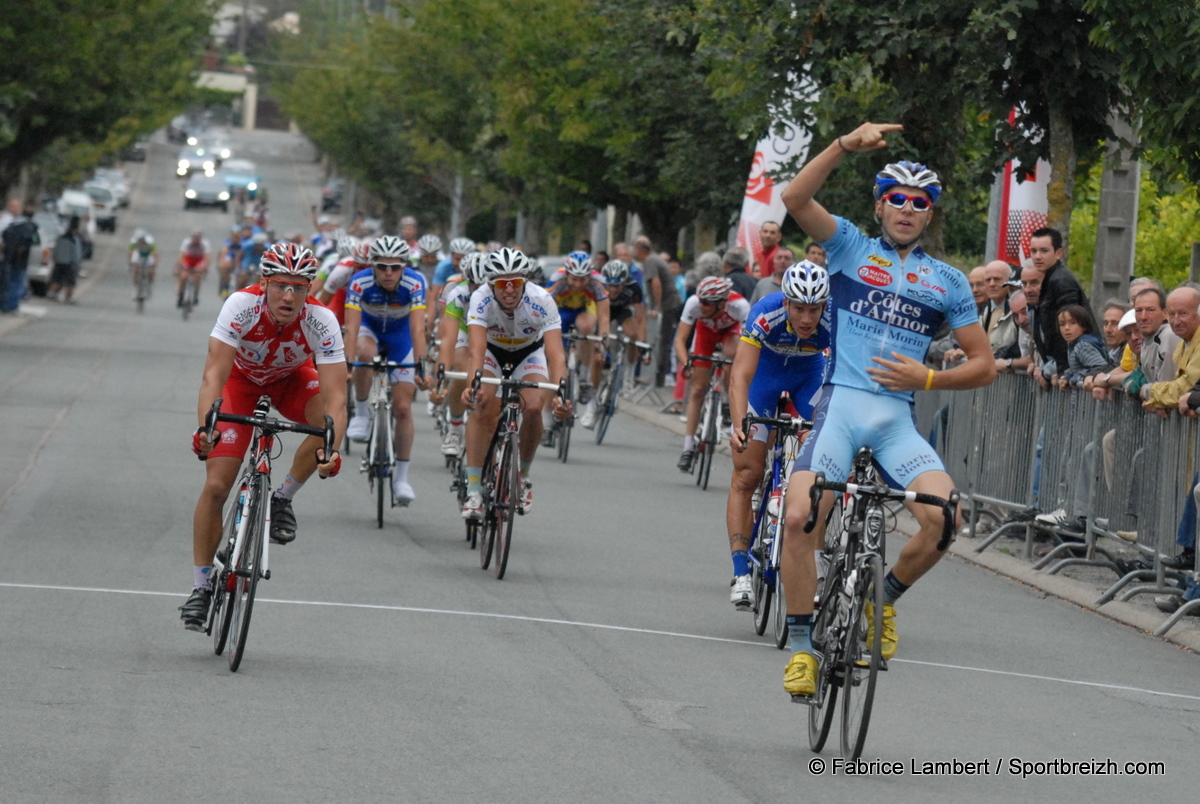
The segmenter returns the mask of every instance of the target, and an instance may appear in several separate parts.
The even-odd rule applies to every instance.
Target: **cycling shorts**
[[[207,255],[198,255],[184,254],[181,261],[183,269],[188,270],[196,270],[201,269],[205,266]]]
[[[222,412],[238,415],[252,415],[261,395],[269,395],[274,406],[284,418],[299,423],[306,423],[305,411],[310,400],[319,394],[320,388],[317,370],[311,361],[298,366],[293,373],[273,383],[262,385],[257,384],[238,373],[231,374],[222,390]],[[253,428],[247,425],[222,422],[217,425],[221,432],[220,439],[209,457],[228,457],[243,459],[249,447]]]
[[[559,314],[562,324],[562,332],[566,333],[575,330],[575,319],[581,314],[586,312],[594,314],[594,304],[587,308],[559,308]],[[593,333],[584,333],[588,335]]]
[[[739,338],[741,333],[741,324],[736,323],[730,327],[720,330],[698,324],[694,328],[692,350],[693,354],[705,356],[711,356],[714,352],[717,345],[722,343],[728,338]],[[693,365],[698,367],[709,368],[713,365],[709,361],[694,360]]]
[[[822,387],[824,361],[818,358],[811,358],[812,369],[805,371],[780,371],[771,373],[760,370],[754,375],[748,390],[748,410],[752,415],[775,418],[778,414],[778,403],[782,393],[788,393],[795,408],[801,417],[811,420],[813,415],[813,399]],[[768,439],[771,428],[756,423],[751,428],[749,435],[751,439],[765,443]]]
[[[539,339],[532,344],[517,350],[508,350],[489,344],[485,353],[484,370],[487,375],[494,377],[503,377],[520,380],[533,376],[548,378],[549,374],[547,361],[545,357],[543,340]]]
[[[859,448],[869,447],[886,483],[894,488],[907,489],[916,477],[928,471],[944,471],[944,466],[931,445],[917,431],[912,403],[905,400],[845,386],[825,385],[815,407],[812,432],[801,448],[793,471],[823,472],[829,481],[845,482]]]
[[[380,337],[369,327],[364,325],[359,330],[360,337],[366,337],[376,344],[378,353],[386,356],[387,360],[402,363],[415,363],[411,341],[411,334],[406,326],[400,331],[386,334],[381,341]],[[415,384],[413,367],[401,369],[391,369],[388,374],[389,382],[393,384],[400,383]]]
[[[632,307],[626,306],[622,307],[610,307],[610,321],[613,326],[618,325],[634,317],[634,311]]]

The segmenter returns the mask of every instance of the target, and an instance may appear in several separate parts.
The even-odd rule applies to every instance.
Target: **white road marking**
[[[256,596],[255,603],[272,603],[286,605],[357,609],[500,619],[554,625],[559,625],[752,646],[775,649],[773,644],[763,642],[624,626],[489,612],[455,610],[393,605],[276,599]],[[1150,695],[1200,701],[1200,696],[1145,689],[1131,686],[953,664],[894,658],[889,663],[904,663],[960,671],[973,672]],[[0,582],[0,588],[99,593],[183,598],[181,593],[94,587]]]

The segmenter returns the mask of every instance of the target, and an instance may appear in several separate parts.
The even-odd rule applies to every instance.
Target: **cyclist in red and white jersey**
[[[298,446],[289,473],[271,499],[271,539],[281,545],[293,541],[297,530],[291,500],[315,471],[322,477],[336,476],[342,462],[337,450],[346,427],[346,362],[340,328],[331,312],[307,295],[317,264],[309,249],[291,244],[278,244],[267,251],[262,258],[260,284],[233,292],[225,302],[210,336],[197,409],[199,425],[193,437],[192,450],[206,462],[206,480],[194,513],[193,548],[193,593],[181,609],[181,618],[188,630],[203,630],[212,594],[209,576],[213,557],[221,539],[222,509],[235,480],[251,438],[252,427],[228,424],[210,441],[205,437],[204,420],[216,398],[223,399],[222,412],[251,415],[260,396],[267,395],[281,414],[291,420],[321,427],[327,414],[333,417],[335,432],[333,455],[323,455],[322,438],[309,436]]]
[[[345,304],[347,291],[351,278],[369,265],[369,255],[371,244],[350,236],[345,236],[339,240],[338,253],[340,257],[324,276],[320,270],[316,276],[321,288],[315,294],[319,300],[333,310],[339,322],[345,324]]]
[[[211,251],[209,242],[204,236],[203,230],[195,229],[189,237],[184,239],[181,246],[177,269],[178,282],[177,287],[177,308],[182,306],[185,282],[190,280],[193,284],[194,290],[193,298],[198,299],[200,284],[209,268],[211,260]]]
[[[685,365],[688,358],[688,341],[694,331],[696,336],[691,351],[699,356],[711,356],[718,343],[722,344],[723,356],[730,359],[734,357],[742,328],[750,309],[750,304],[742,295],[732,292],[732,283],[728,278],[713,276],[701,280],[694,295],[685,303],[675,338],[674,347],[679,365]],[[704,397],[708,391],[713,365],[706,361],[696,361],[687,374],[691,379],[683,451],[677,465],[682,472],[690,471],[694,456],[695,434]]]

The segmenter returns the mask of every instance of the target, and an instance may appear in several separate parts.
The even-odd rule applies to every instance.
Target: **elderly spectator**
[[[985,312],[988,299],[986,292],[985,270],[984,266],[977,266],[970,271],[968,275],[968,279],[972,293],[981,321]]]
[[[1104,306],[1101,317],[1102,335],[1111,365],[1119,365],[1125,349],[1126,341],[1125,333],[1121,330],[1119,325],[1121,320],[1131,307],[1115,300],[1110,300]]]
[[[749,253],[745,249],[738,247],[728,249],[724,256],[722,265],[725,276],[733,282],[733,291],[748,299],[752,297],[754,292],[756,283],[753,277],[748,274],[746,269],[750,259]]]
[[[1055,375],[1065,370],[1068,362],[1067,347],[1058,326],[1058,312],[1067,304],[1077,304],[1087,308],[1089,303],[1080,283],[1063,263],[1063,242],[1061,233],[1057,229],[1043,228],[1032,232],[1029,248],[1033,267],[1042,274],[1037,302],[1030,298],[1030,303],[1036,303],[1033,332],[1038,353],[1044,360],[1041,370],[1035,370],[1035,377],[1046,387],[1046,381],[1053,381]]]
[[[1120,386],[1136,365],[1137,358],[1141,351],[1142,337],[1137,328],[1136,315],[1132,309],[1126,309],[1116,326],[1120,344],[1115,350],[1110,346],[1110,355],[1113,359],[1114,369],[1085,378],[1083,385],[1084,390],[1091,391],[1096,399],[1103,400],[1110,398],[1112,388]],[[1107,320],[1111,312],[1125,307],[1118,302],[1110,302],[1110,306],[1105,307],[1105,321],[1106,343],[1109,343],[1107,332]],[[1131,368],[1126,368],[1122,362],[1126,351],[1134,357],[1130,364]],[[1114,353],[1119,350],[1120,354],[1114,357]]]
[[[1033,346],[1028,303],[1024,291],[1019,290],[1009,295],[1008,304],[1017,333],[1016,339],[1004,349],[996,353],[996,370],[1000,373],[1026,373],[1033,360]]]
[[[987,298],[987,303],[981,320],[989,337],[989,343],[994,355],[1005,349],[1017,339],[1017,326],[1011,315],[1009,304],[1011,267],[1003,260],[996,260],[984,265],[985,294]]]
[[[1144,409],[1166,416],[1171,409],[1186,410],[1187,404],[1184,398],[1200,379],[1200,292],[1190,287],[1182,287],[1175,290],[1167,297],[1166,310],[1168,325],[1178,340],[1173,353],[1174,376],[1169,380],[1148,383],[1139,390]],[[1146,348],[1144,343],[1142,350],[1143,365],[1145,364]],[[1150,294],[1144,292],[1139,295],[1139,300]]]
[[[1166,382],[1175,378],[1174,352],[1180,340],[1170,327],[1166,310],[1166,295],[1155,286],[1140,290],[1134,300],[1134,310],[1139,331],[1143,337],[1138,369],[1127,378],[1124,384],[1126,391],[1131,395],[1138,395],[1142,386],[1147,383]]]
[[[762,253],[756,271],[752,273],[756,279],[764,279],[770,277],[775,269],[775,257],[780,245],[782,235],[779,223],[772,221],[765,221],[760,228],[759,235],[762,248]]]
[[[792,250],[786,246],[781,246],[775,252],[775,268],[774,273],[758,282],[750,299],[752,306],[764,297],[773,293],[781,291],[783,276],[789,266],[794,265],[794,256]]]

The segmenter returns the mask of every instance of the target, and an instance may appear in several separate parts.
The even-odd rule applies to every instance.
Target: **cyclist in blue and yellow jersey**
[[[788,490],[781,571],[793,652],[784,676],[784,689],[795,698],[813,695],[818,667],[810,636],[814,595],[818,586],[814,550],[823,545],[823,517],[811,534],[802,531],[810,509],[809,493],[818,470],[833,482],[845,481],[858,449],[870,446],[882,477],[890,486],[947,498],[954,485],[933,448],[918,434],[913,417],[913,391],[974,388],[988,385],[995,377],[994,360],[965,276],[957,269],[930,256],[918,245],[943,189],[935,172],[912,161],[888,164],[877,174],[874,186],[875,212],[883,236],[870,238],[845,219],[833,216],[813,197],[840,162],[848,155],[886,147],[886,134],[901,129],[901,125],[866,123],[842,136],[810,160],[782,193],[785,206],[802,229],[826,250],[832,290],[830,306],[832,357],[814,414],[814,428],[802,447]],[[889,659],[896,651],[894,602],[942,557],[937,548],[943,525],[941,510],[925,505],[909,505],[921,529],[907,542],[885,580],[882,656]],[[923,363],[930,344],[943,322],[947,322],[968,359],[954,368],[936,372]],[[874,622],[868,601],[867,621]]]
[[[555,273],[547,289],[559,309],[564,334],[574,331],[584,335],[607,334],[609,330],[610,305],[607,292],[598,275],[594,272],[591,260],[583,252],[574,252],[563,259],[563,267]],[[589,405],[603,367],[602,360],[597,360],[592,341],[578,342],[579,365],[587,371],[581,373],[579,400],[581,404]],[[595,408],[590,406],[591,415],[589,419],[586,408],[580,423],[586,427],[594,426]],[[543,415],[546,425],[551,425],[551,415],[548,408]]]
[[[515,249],[503,248],[488,255],[479,274],[485,282],[472,294],[467,312],[468,338],[468,377],[480,370],[487,376],[529,381],[558,383],[567,371],[559,313],[547,291],[528,282],[529,258]],[[467,465],[468,495],[461,514],[465,519],[481,520],[483,509],[481,475],[486,452],[500,416],[500,399],[497,386],[484,384],[472,399],[470,387],[464,390],[463,399],[473,412],[467,423]],[[538,414],[546,405],[547,391],[535,388],[521,389],[523,416],[519,440],[521,483],[521,511],[527,513],[532,506],[533,490],[530,472],[543,431],[543,421]],[[555,417],[567,416],[570,408],[561,404],[555,394],[552,404]]]
[[[824,352],[829,345],[829,323],[826,313],[831,288],[825,268],[807,261],[789,266],[781,279],[781,291],[767,295],[751,308],[742,332],[741,341],[730,373],[729,402],[733,425],[730,441],[734,466],[726,512],[728,537],[735,572],[729,600],[740,610],[752,610],[756,602],[751,581],[748,553],[755,513],[751,506],[752,496],[763,477],[770,431],[766,426],[755,424],[748,433],[741,430],[743,418],[749,413],[757,416],[776,417],[781,394],[787,393],[800,416],[811,421],[814,396],[821,387],[825,366]]]
[[[425,316],[426,304],[424,280],[418,272],[408,266],[409,246],[398,236],[384,235],[371,243],[368,257],[370,266],[354,275],[349,285],[345,308],[346,354],[347,362],[368,361],[383,353],[390,362],[419,363],[426,357]],[[395,448],[396,462],[392,477],[394,499],[401,505],[407,505],[415,499],[415,493],[407,478],[414,434],[412,403],[416,387],[428,388],[424,374],[409,367],[389,371],[395,422]],[[368,400],[373,374],[368,368],[354,368],[355,414],[347,431],[348,438],[364,442],[370,434],[371,416]]]

